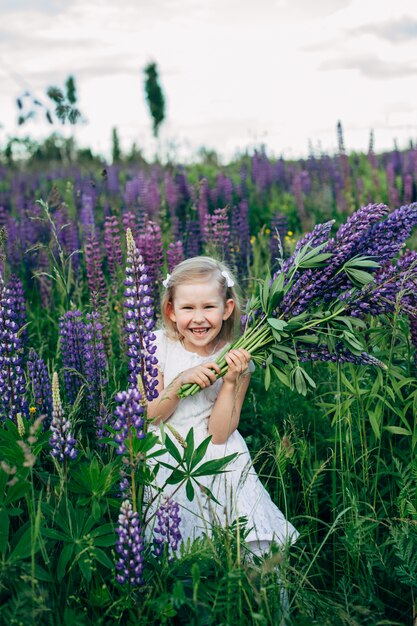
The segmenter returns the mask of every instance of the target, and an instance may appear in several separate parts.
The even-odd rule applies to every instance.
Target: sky
[[[371,128],[374,132],[376,152],[392,148],[395,140],[400,148],[417,139],[417,4],[415,0],[204,0],[37,0],[0,0],[0,146],[11,136],[45,137],[52,128],[40,117],[18,128],[16,99],[26,91],[47,104],[46,89],[52,84],[62,88],[69,74],[75,76],[79,107],[84,118],[83,123],[63,130],[67,135],[73,133],[79,146],[87,146],[109,159],[112,127],[117,127],[122,149],[127,152],[134,141],[147,157],[175,158],[185,162],[194,160],[200,148],[216,151],[224,163],[237,154],[263,145],[270,156],[305,157],[309,151],[333,153],[337,150],[336,123],[341,120],[346,150],[367,151]],[[166,116],[158,141],[153,138],[151,122],[144,95],[144,67],[153,60],[157,65],[166,102]]]

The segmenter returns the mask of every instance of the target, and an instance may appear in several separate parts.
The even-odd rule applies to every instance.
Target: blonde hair
[[[235,306],[232,313],[228,319],[224,320],[218,338],[228,342],[233,339],[240,320],[240,306],[239,297],[236,290],[236,281],[231,271],[224,263],[210,257],[204,256],[197,256],[185,260],[180,263],[173,269],[168,282],[166,290],[161,300],[161,311],[165,329],[168,336],[172,339],[180,340],[181,336],[177,329],[176,324],[169,318],[168,311],[174,300],[176,287],[181,284],[197,280],[213,278],[217,281],[220,292],[225,301],[232,298],[235,302]],[[221,272],[226,272],[235,283],[233,287],[228,287],[226,278]]]

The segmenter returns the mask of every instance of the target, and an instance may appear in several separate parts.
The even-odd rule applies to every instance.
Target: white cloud
[[[6,128],[0,133],[0,141],[8,134],[27,131],[15,126],[15,99],[26,88],[42,99],[49,84],[62,85],[69,74],[75,75],[79,94],[79,107],[90,123],[76,130],[77,140],[98,150],[109,151],[111,127],[118,126],[125,150],[134,140],[151,154],[156,147],[143,94],[143,68],[150,59],[157,62],[167,102],[167,119],[162,128],[162,142],[175,142],[184,156],[204,144],[229,157],[238,149],[264,142],[275,154],[306,154],[309,139],[316,145],[320,140],[325,150],[336,149],[336,120],[342,120],[347,148],[367,149],[370,128],[374,128],[377,147],[382,139],[390,144],[394,134],[405,143],[413,129],[415,72],[417,68],[411,27],[407,30],[403,15],[412,24],[416,22],[417,12],[413,0],[396,0],[395,4],[368,0],[260,0],[256,3],[243,0],[208,0],[202,3],[191,0],[126,0],[118,7],[110,0],[77,0],[58,2],[41,0],[34,2],[7,3],[7,20],[2,21],[0,33],[0,120]],[[44,125],[32,125],[26,130],[39,135],[50,129]],[[397,108],[399,100],[411,110]]]

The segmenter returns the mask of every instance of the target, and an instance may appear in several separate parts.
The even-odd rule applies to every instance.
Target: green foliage
[[[157,66],[153,61],[144,68],[145,80],[144,86],[145,92],[145,96],[152,119],[153,134],[156,138],[158,136],[159,128],[165,117],[165,100],[162,89],[160,85]]]

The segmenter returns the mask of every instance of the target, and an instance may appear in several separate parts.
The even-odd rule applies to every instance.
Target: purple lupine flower
[[[202,248],[202,241],[200,225],[198,220],[191,219],[188,215],[186,219],[183,235],[183,239],[184,253],[185,258],[190,258],[194,256],[201,254]]]
[[[156,388],[158,371],[156,367],[157,361],[155,355],[156,347],[154,343],[156,337],[152,331],[155,324],[150,281],[148,271],[138,250],[130,228],[126,232],[127,246],[127,253],[126,276],[124,283],[126,288],[124,294],[126,298],[124,305],[126,310],[125,317],[126,321],[125,330],[127,334],[127,354],[129,358],[128,367],[129,372],[128,379],[131,386],[136,387],[138,383],[138,376],[141,377],[146,391],[146,395],[149,401],[157,397],[157,392]]]
[[[413,179],[411,174],[407,174],[404,176],[403,183],[403,201],[404,205],[408,205],[412,202],[413,190]]]
[[[23,348],[21,339],[18,335],[19,327],[15,300],[0,275],[0,416],[2,420],[9,419],[15,420],[18,412],[27,417],[28,413],[28,408],[25,396],[26,385],[22,363]]]
[[[154,303],[159,302],[159,291],[162,278],[163,253],[162,234],[160,226],[151,220],[147,220],[144,226],[143,231],[136,240],[137,246],[140,254],[146,267],[151,287],[151,296]]]
[[[302,184],[302,178],[301,173],[297,171],[294,176],[293,183],[293,193],[295,198],[296,204],[297,214],[299,219],[302,226],[305,226],[307,221],[307,214],[305,208],[303,195]]]
[[[120,233],[118,220],[116,216],[110,216],[105,219],[104,228],[104,244],[106,251],[107,264],[110,276],[115,279],[119,267],[122,265],[122,254]]]
[[[199,221],[201,231],[203,230],[207,214],[208,216],[209,210],[208,206],[209,200],[209,191],[208,182],[206,178],[200,180],[198,184],[197,199],[196,203],[197,209],[197,213]]]
[[[95,312],[87,315],[87,322],[85,326],[84,336],[85,342],[83,356],[84,361],[83,368],[84,373],[88,386],[88,393],[87,398],[89,409],[98,416],[103,402],[103,398],[104,388],[107,383],[106,373],[107,369],[107,363],[102,334],[103,326],[100,321],[99,313]]]
[[[223,256],[228,261],[230,257],[230,229],[228,221],[227,209],[226,207],[222,209],[215,209],[212,215],[207,215],[206,218],[203,231],[204,244],[214,246]]]
[[[335,240],[331,239],[322,251],[331,253],[332,255],[325,267],[319,271],[311,269],[304,272],[299,272],[295,275],[296,279],[292,287],[285,296],[281,304],[282,310],[288,315],[291,310],[292,315],[297,315],[306,309],[312,300],[321,297],[328,299],[338,296],[341,289],[347,289],[352,286],[348,278],[344,272],[338,272],[345,262],[358,255],[379,256],[369,250],[369,238],[373,228],[379,227],[377,223],[387,212],[389,208],[382,204],[376,204],[363,207],[348,218],[347,222],[338,229]],[[296,254],[295,252],[288,262],[284,262],[284,272],[288,269]],[[317,227],[311,232],[313,234]]]
[[[52,311],[54,307],[54,302],[51,296],[52,292],[52,280],[50,276],[50,263],[46,249],[40,249],[38,257],[38,272],[36,276],[40,284],[40,294],[42,309]]]
[[[122,502],[118,519],[118,524],[116,531],[118,537],[116,543],[115,549],[119,557],[116,564],[116,568],[118,571],[116,578],[121,585],[127,583],[132,586],[140,586],[143,582],[143,577],[144,561],[143,557],[144,545],[138,512],[134,512],[130,501],[126,499]]]
[[[80,246],[79,236],[76,222],[69,217],[67,208],[63,203],[54,213],[54,221],[59,243],[68,258],[71,254],[71,262],[75,272],[77,271],[79,266],[79,254],[74,254],[74,252],[79,250]]]
[[[86,262],[87,280],[89,287],[91,300],[93,308],[96,309],[105,304],[107,296],[107,291],[106,284],[102,267],[102,257],[99,243],[93,230],[87,234],[87,240],[85,246],[85,256]]]
[[[395,179],[395,169],[394,165],[392,161],[387,164],[386,169],[387,185],[388,201],[389,205],[394,208],[397,208],[399,204],[399,195],[398,190],[396,186]]]
[[[370,230],[369,235],[360,247],[358,252],[361,254],[375,257],[378,259],[386,259],[393,258],[403,246],[405,241],[409,238],[413,229],[417,224],[417,202],[407,206],[403,206],[393,211],[385,220],[374,224]]]
[[[94,218],[94,198],[90,191],[90,193],[83,193],[81,197],[80,221],[83,227],[84,232],[88,233],[94,230],[95,223]]]
[[[59,324],[59,331],[62,359],[64,367],[64,376],[67,400],[72,405],[75,401],[78,393],[82,386],[82,376],[84,373],[85,325],[80,310],[66,312],[60,319]]]
[[[182,537],[179,527],[181,521],[179,504],[168,497],[156,511],[157,522],[153,530],[154,536],[154,547],[153,552],[156,557],[161,556],[165,549],[171,556],[177,550]]]
[[[135,240],[137,238],[138,234],[138,227],[136,218],[135,214],[131,211],[127,211],[123,213],[122,218],[122,222],[123,228],[126,232],[129,228],[130,229]]]
[[[95,436],[99,447],[103,448],[106,444],[99,441],[108,436],[108,431],[106,427],[111,425],[111,415],[107,408],[104,404],[101,404],[98,413],[95,418]]]
[[[52,448],[51,455],[56,458],[61,462],[67,459],[75,459],[78,453],[75,447],[76,441],[73,436],[71,429],[71,422],[65,416],[60,397],[58,374],[54,371],[52,383],[52,419],[50,428],[52,435],[49,441]]]
[[[9,292],[14,301],[14,309],[16,317],[16,323],[18,324],[20,331],[20,338],[22,342],[22,346],[25,347],[28,339],[28,334],[26,326],[27,322],[26,306],[23,288],[21,280],[16,276],[12,275],[9,279],[8,286]]]
[[[145,436],[143,428],[144,426],[144,403],[141,392],[135,387],[130,387],[127,391],[123,391],[116,394],[115,399],[118,404],[114,412],[116,419],[113,425],[113,429],[118,433],[114,436],[114,440],[119,444],[116,453],[120,455],[125,454],[127,448],[126,443],[131,433],[131,429],[135,428],[137,438],[141,439]]]
[[[232,266],[236,268],[240,279],[247,275],[247,268],[251,253],[250,239],[249,216],[248,204],[246,200],[241,200],[237,206],[233,207],[231,216],[230,239],[230,254]]]
[[[167,250],[167,254],[168,272],[172,272],[173,268],[177,265],[184,260],[184,253],[182,241],[170,242]]]
[[[52,391],[49,373],[43,359],[39,357],[35,350],[32,347],[29,352],[29,355],[27,363],[30,383],[31,381],[36,406],[39,414],[45,416],[45,419],[43,423],[45,428],[48,428],[52,417]]]
[[[369,365],[386,368],[385,364],[375,357],[369,354],[364,351],[357,356],[350,351],[342,344],[339,342],[331,352],[326,345],[320,345],[297,347],[297,356],[299,360],[303,362],[310,361],[319,361],[326,362],[345,363],[349,362],[358,365]]]

